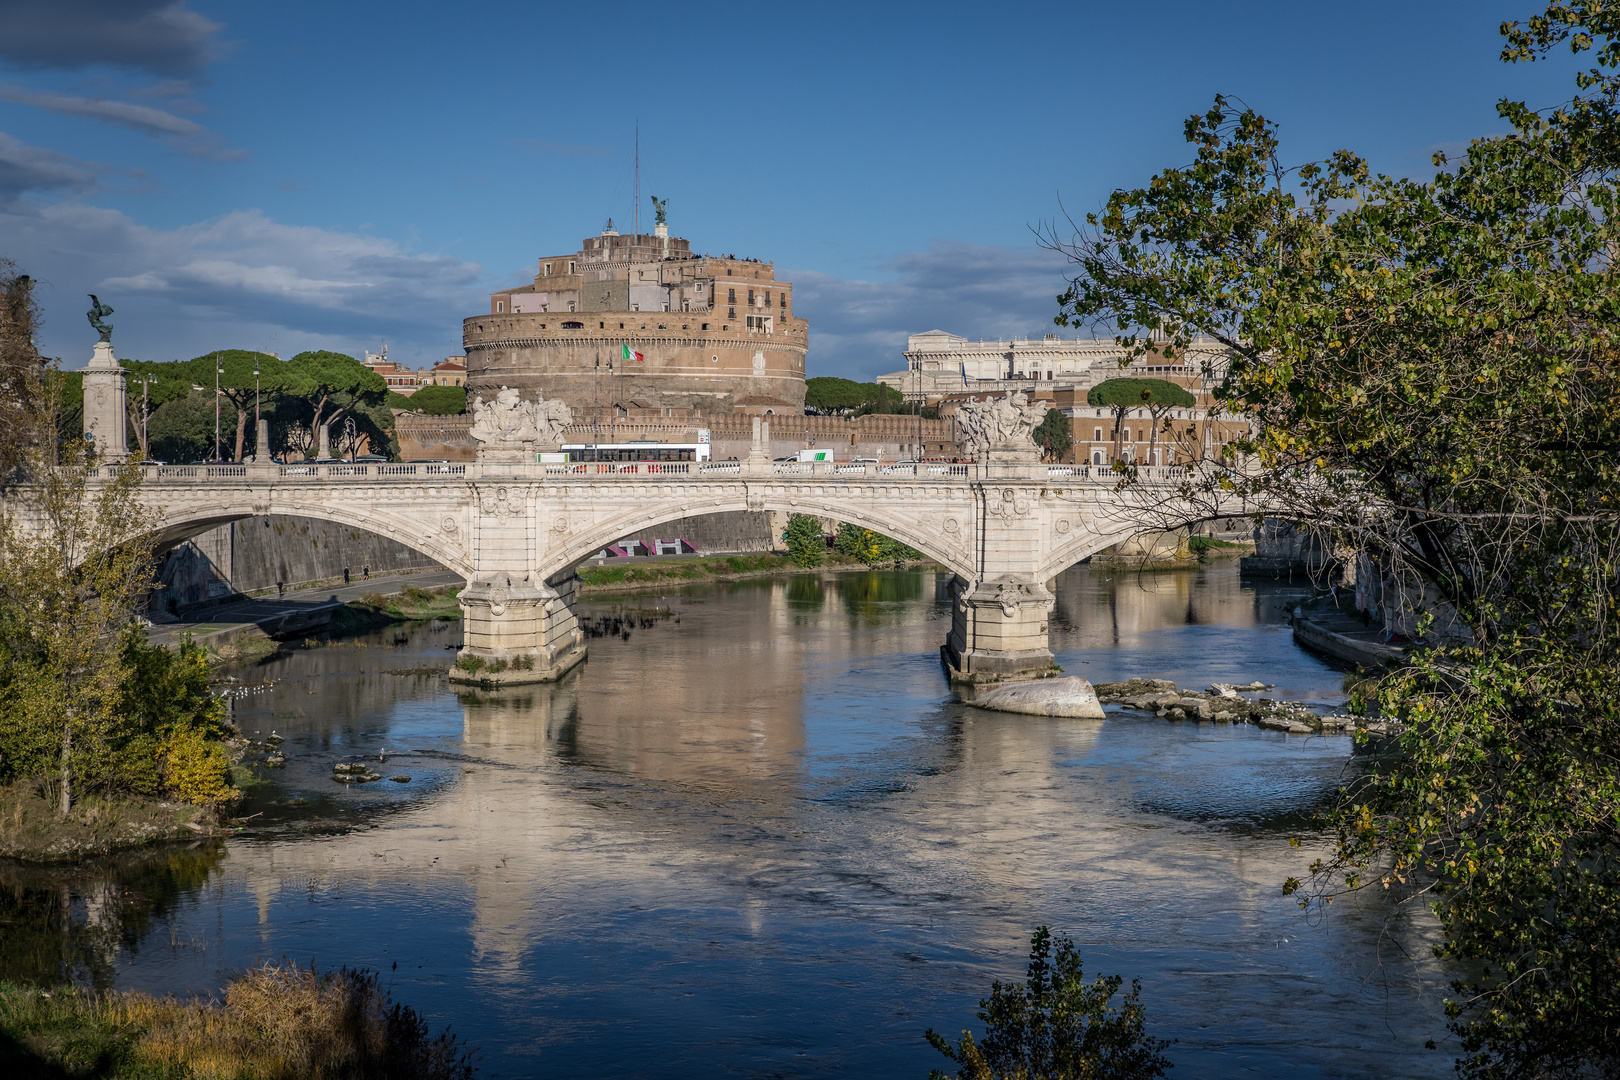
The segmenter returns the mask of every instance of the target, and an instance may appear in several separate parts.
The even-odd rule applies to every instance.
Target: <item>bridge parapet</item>
[[[294,484],[301,481],[404,482],[445,478],[560,481],[577,480],[728,480],[746,476],[843,481],[902,479],[930,482],[960,483],[978,480],[1039,480],[1113,486],[1123,478],[1109,466],[1077,465],[1028,465],[1011,470],[1004,466],[992,472],[974,463],[923,462],[919,463],[750,462],[498,463],[464,462],[229,464],[203,465],[103,465],[96,471],[104,477],[119,469],[141,469],[147,482],[161,484],[210,484],[230,480]],[[1135,484],[1151,486],[1179,486],[1194,474],[1182,466],[1141,466],[1135,470]]]

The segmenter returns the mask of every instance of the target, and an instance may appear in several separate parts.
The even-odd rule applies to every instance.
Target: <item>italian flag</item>
[[[627,343],[622,346],[621,359],[626,361],[633,360],[639,362],[644,362],[644,355],[638,351],[633,350]]]

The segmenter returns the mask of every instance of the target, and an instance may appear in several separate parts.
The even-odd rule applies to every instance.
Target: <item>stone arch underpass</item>
[[[1047,671],[1053,663],[1046,632],[1054,598],[1045,583],[1070,565],[1146,529],[1161,528],[1176,517],[1177,479],[1168,474],[1126,498],[1118,492],[1111,472],[1021,464],[1011,468],[812,468],[764,461],[715,468],[584,474],[570,467],[489,463],[364,466],[250,466],[154,469],[140,496],[163,515],[159,538],[168,543],[242,517],[282,514],[328,521],[385,536],[463,575],[464,644],[452,679],[492,685],[553,680],[585,658],[585,644],[573,612],[573,568],[614,539],[682,517],[723,512],[772,510],[816,515],[869,527],[922,551],[954,574],[952,624],[943,652],[954,680],[977,682]]]

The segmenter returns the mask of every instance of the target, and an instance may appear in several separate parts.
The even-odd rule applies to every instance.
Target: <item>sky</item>
[[[611,216],[622,232],[632,226],[638,124],[642,231],[651,231],[651,194],[668,199],[670,230],[697,250],[772,260],[811,329],[807,374],[866,379],[901,367],[906,336],[935,327],[973,338],[1082,333],[1052,326],[1066,267],[1031,231],[1066,211],[1076,216],[1190,158],[1181,124],[1224,92],[1278,122],[1289,164],[1349,147],[1386,173],[1424,175],[1432,154],[1505,129],[1494,106],[1503,96],[1545,107],[1571,96],[1573,65],[1566,56],[1534,65],[1501,64],[1498,24],[1537,13],[1536,0],[1368,0],[1352,4],[1228,0],[969,4],[580,5],[281,2],[268,6],[194,0],[0,0],[0,252],[38,279],[45,320],[38,345],[72,369],[87,362],[95,337],[84,316],[92,292],[112,306],[118,356],[152,361],[191,357],[215,349],[376,351],[415,368],[461,352],[461,319],[488,310],[488,291],[532,280],[538,257],[573,252]]]

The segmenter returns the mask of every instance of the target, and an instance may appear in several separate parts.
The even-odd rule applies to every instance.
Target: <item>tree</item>
[[[1051,462],[1061,461],[1068,452],[1072,442],[1071,424],[1067,415],[1059,409],[1049,408],[1040,425],[1032,433],[1033,440],[1042,448],[1044,460]]]
[[[72,808],[76,774],[94,774],[104,766],[109,733],[120,723],[120,701],[127,677],[123,633],[148,588],[152,536],[158,519],[139,502],[142,469],[117,469],[99,483],[93,447],[82,438],[65,443],[54,468],[40,443],[29,448],[28,478],[6,502],[0,522],[0,621],[4,622],[5,659],[0,712],[10,742],[55,743],[57,791],[61,815]]]
[[[1150,416],[1150,463],[1161,417],[1171,408],[1194,406],[1197,399],[1185,389],[1167,380],[1151,378],[1113,378],[1098,384],[1088,391],[1087,404],[1112,408],[1115,420],[1113,435],[1114,448],[1113,455],[1115,461],[1121,460],[1121,426],[1132,409],[1145,408]]]
[[[192,373],[187,365],[177,363],[161,363],[132,360],[119,360],[126,373],[127,407],[133,432],[143,458],[152,458],[150,443],[150,424],[153,413],[169,402],[186,397],[192,390]]]
[[[807,568],[821,565],[825,558],[826,548],[825,536],[819,519],[810,515],[795,514],[791,516],[784,534],[784,541],[791,559],[795,565]]]
[[[1139,983],[1134,982],[1116,1010],[1109,1004],[1124,982],[1120,976],[1100,976],[1087,986],[1079,952],[1067,935],[1058,936],[1055,963],[1052,956],[1053,937],[1043,924],[1032,934],[1026,982],[1022,985],[994,982],[990,999],[981,1000],[978,1018],[986,1025],[982,1042],[965,1030],[956,1048],[931,1028],[925,1034],[930,1044],[959,1066],[956,1080],[1145,1080],[1162,1076],[1172,1065],[1161,1053],[1172,1043],[1147,1035]],[[930,1080],[948,1080],[945,1074],[935,1069]]]
[[[863,383],[836,377],[817,377],[806,380],[806,406],[824,411],[845,412],[861,415],[868,413],[900,414],[912,410],[900,392],[889,386],[873,382]]]
[[[406,403],[400,407],[412,409],[432,415],[460,415],[466,413],[467,395],[464,387],[450,386],[428,386],[420,389],[413,395],[406,399]]]
[[[191,391],[188,386],[188,393],[164,403],[154,410],[143,426],[149,445],[148,453],[154,460],[182,463],[207,459],[212,456],[215,444],[215,398],[211,387],[206,391]],[[222,439],[234,442],[237,432],[237,415],[233,409],[222,417],[220,431]]]
[[[15,263],[0,256],[0,486],[5,485],[25,460],[28,447],[37,442],[39,418],[50,413],[45,400],[47,390],[43,360],[33,343],[41,322],[40,310],[33,294],[34,281],[29,275],[19,273]]]
[[[1379,176],[1349,150],[1294,169],[1282,165],[1275,126],[1224,98],[1185,125],[1196,161],[1115,195],[1061,246],[1075,262],[1058,321],[1109,323],[1132,352],[1178,354],[1200,333],[1218,339],[1230,355],[1217,396],[1255,419],[1256,433],[1236,444],[1250,461],[1218,469],[1206,489],[1241,493],[1365,555],[1402,583],[1412,633],[1428,645],[1381,682],[1379,708],[1403,725],[1397,746],[1344,788],[1327,818],[1335,848],[1284,889],[1315,905],[1367,887],[1433,903],[1445,933],[1441,953],[1471,962],[1447,1007],[1464,1053],[1457,1066],[1463,1077],[1611,1075],[1620,1070],[1620,986],[1613,959],[1620,936],[1620,715],[1620,627],[1613,617],[1620,551],[1620,276],[1613,257],[1620,251],[1620,11],[1598,3],[1554,2],[1529,22],[1504,24],[1505,61],[1534,61],[1561,44],[1594,57],[1571,102],[1539,112],[1511,100],[1497,106],[1508,133],[1474,140],[1458,162],[1438,154],[1429,180]]]
[[[277,419],[284,424],[282,436],[289,448],[307,452],[331,441],[320,436],[345,415],[355,419],[357,437],[367,438],[374,449],[387,450],[391,441],[392,417],[385,405],[387,385],[383,377],[348,355],[323,350],[299,353],[290,362],[282,397],[291,408],[278,409]]]
[[[246,434],[249,428],[248,420],[260,395],[275,395],[296,385],[288,364],[269,354],[249,350],[225,349],[198,356],[183,366],[190,384],[200,386],[211,394],[217,382],[220,395],[234,410],[234,446],[231,461],[243,461]]]
[[[922,558],[921,552],[887,536],[851,523],[846,522],[841,524],[834,541],[834,547],[842,554],[870,565],[908,561]]]

